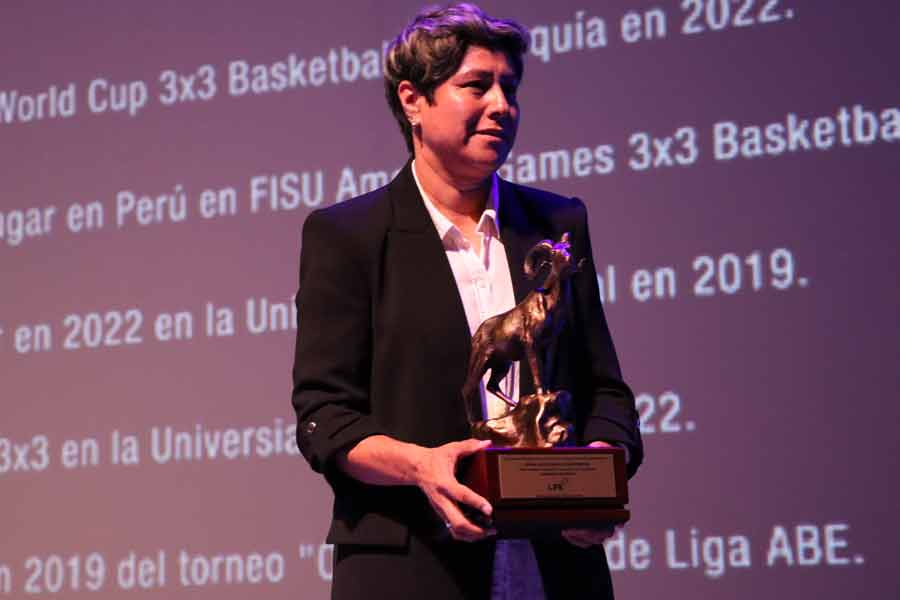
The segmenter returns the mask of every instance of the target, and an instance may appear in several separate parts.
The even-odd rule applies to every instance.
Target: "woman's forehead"
[[[455,74],[495,75],[499,73],[501,77],[517,78],[515,66],[509,55],[504,51],[497,49],[491,49],[480,46],[470,46],[467,50],[460,65]]]

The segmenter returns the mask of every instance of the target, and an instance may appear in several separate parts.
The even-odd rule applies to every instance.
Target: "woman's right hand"
[[[460,505],[469,506],[483,514],[489,519],[492,513],[492,507],[487,500],[457,480],[456,475],[456,468],[460,459],[491,446],[490,440],[469,439],[464,441],[452,442],[433,448],[420,447],[414,460],[414,478],[416,485],[422,489],[439,518],[443,521],[448,531],[453,538],[460,541],[475,542],[496,534],[496,530],[481,527],[470,520],[463,514]]]

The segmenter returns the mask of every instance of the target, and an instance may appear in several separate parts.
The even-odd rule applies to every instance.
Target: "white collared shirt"
[[[477,252],[463,234],[435,205],[420,184],[413,160],[412,173],[426,207],[441,240],[460,295],[471,334],[475,333],[478,327],[485,319],[512,309],[515,305],[515,297],[505,249],[499,235],[499,192],[497,174],[493,174],[489,201],[476,227],[481,243],[481,254]],[[483,415],[488,419],[506,414],[508,408],[505,402],[494,394],[485,391],[484,383],[488,380],[485,373],[481,390]],[[519,365],[516,361],[501,383],[501,390],[517,402],[519,393]]]
[[[485,319],[511,309],[515,306],[515,297],[505,249],[500,238],[498,176],[494,172],[488,203],[476,227],[481,243],[481,254],[477,253],[462,233],[434,204],[420,184],[413,161],[412,172],[417,186],[443,245],[463,304],[471,336]],[[496,547],[491,594],[492,600],[520,600],[525,597],[534,600],[544,597],[541,579],[530,543],[526,540],[498,540]],[[508,413],[508,407],[504,401],[484,388],[489,374],[485,374],[480,387],[483,418],[495,418]],[[515,401],[519,399],[519,363],[515,361],[500,385],[501,390]]]

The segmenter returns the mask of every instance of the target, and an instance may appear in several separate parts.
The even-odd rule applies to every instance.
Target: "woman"
[[[519,118],[516,94],[522,75],[528,33],[515,22],[490,18],[474,5],[462,4],[420,13],[389,47],[384,67],[387,99],[413,158],[386,187],[310,215],[303,231],[293,403],[298,417],[298,446],[313,468],[323,473],[335,493],[334,516],[327,540],[336,545],[333,598],[496,598],[516,587],[519,599],[543,593],[547,598],[613,597],[601,543],[610,531],[565,531],[557,541],[534,543],[535,577],[494,564],[522,546],[494,543],[491,532],[465,517],[462,505],[490,516],[490,503],[456,480],[455,468],[460,459],[486,446],[470,437],[460,391],[465,379],[471,335],[482,320],[512,307],[531,290],[520,269],[526,252],[536,241],[570,232],[575,252],[587,259],[583,271],[572,278],[574,322],[559,340],[557,386],[574,395],[576,435],[581,443],[622,445],[629,453],[628,474],[633,474],[643,457],[633,397],[621,376],[600,303],[582,202],[511,184],[495,176],[514,144]],[[527,393],[530,377],[511,375],[505,383],[511,396]],[[491,416],[498,410],[497,399],[485,398],[484,410]]]

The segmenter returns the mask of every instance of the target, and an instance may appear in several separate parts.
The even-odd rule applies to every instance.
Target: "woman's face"
[[[435,89],[432,105],[422,96],[419,100],[420,145],[417,149],[425,160],[438,162],[441,168],[458,177],[484,179],[502,165],[512,148],[516,135],[519,119],[519,109],[516,97],[519,80],[506,53],[472,45],[467,51],[459,68],[450,78]]]

